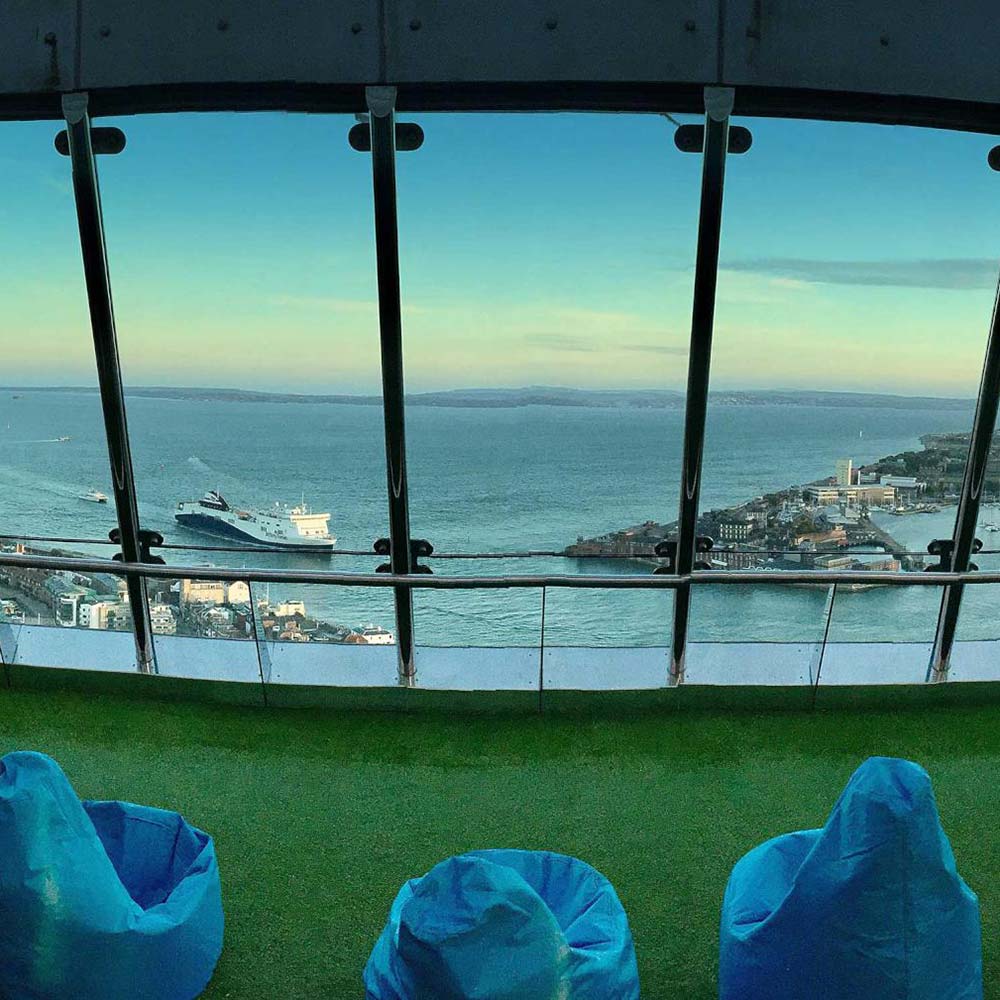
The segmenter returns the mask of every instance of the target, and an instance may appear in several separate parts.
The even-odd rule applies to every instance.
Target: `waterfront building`
[[[814,505],[827,506],[831,504],[844,503],[853,506],[868,505],[888,506],[895,502],[895,491],[892,486],[878,484],[865,486],[815,485],[806,488],[805,495]]]
[[[891,487],[895,492],[897,499],[912,499],[925,492],[927,484],[914,477],[909,477],[888,475],[879,477],[879,482],[882,486]]]
[[[744,550],[735,551],[724,547],[715,547],[711,552],[709,562],[712,569],[739,570],[754,568],[762,564],[762,553]]]
[[[228,584],[224,582],[187,579],[181,579],[179,587],[180,604],[202,603],[207,604],[234,604],[249,603],[251,598],[249,585],[243,581],[236,581]]]
[[[279,618],[299,616],[306,617],[306,611],[304,602],[300,600],[287,600],[269,607],[269,613]]]
[[[817,486],[807,487],[804,494],[807,500],[814,505],[825,507],[839,502],[841,497],[841,487],[834,485],[825,485],[823,486]]]
[[[896,572],[901,568],[898,560],[889,555],[879,556],[857,555],[848,552],[844,553],[834,553],[816,554],[813,561],[814,568],[826,570],[858,570]]]
[[[900,560],[888,554],[884,556],[861,555],[854,558],[859,567],[872,571],[897,572],[901,570],[901,564]]]
[[[365,625],[360,628],[357,634],[360,635],[362,642],[367,645],[395,645],[395,638],[391,631],[376,625]]]
[[[819,545],[846,545],[848,541],[846,531],[843,525],[836,525],[825,529],[798,533],[794,537],[793,544],[797,546],[804,542],[809,542]]]
[[[840,525],[846,528],[859,525],[861,517],[861,513],[857,508],[849,506],[844,506],[842,510],[840,506],[834,505],[823,509],[822,516],[825,523],[834,526]]]
[[[854,484],[853,461],[851,458],[843,458],[837,460],[835,467],[835,478],[838,486],[850,486]]]
[[[749,520],[734,520],[721,522],[719,526],[719,537],[722,542],[744,542],[749,540],[755,529],[755,523]]]
[[[834,554],[815,554],[813,558],[813,566],[818,569],[831,570],[843,570],[850,569],[854,562],[853,556],[846,554],[836,553]]]

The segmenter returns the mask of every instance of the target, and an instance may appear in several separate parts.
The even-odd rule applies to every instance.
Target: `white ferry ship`
[[[294,507],[278,504],[267,510],[240,509],[232,507],[218,491],[209,491],[201,500],[179,502],[175,516],[177,521],[189,529],[242,542],[271,546],[287,550],[329,552],[337,541],[328,531],[329,513],[313,513],[304,503]]]

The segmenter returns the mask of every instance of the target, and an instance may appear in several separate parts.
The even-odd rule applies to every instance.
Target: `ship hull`
[[[178,513],[175,518],[179,524],[193,531],[247,544],[280,550],[324,554],[332,553],[335,543],[334,539],[327,542],[304,541],[300,542],[279,542],[269,539],[260,539],[225,522],[209,516],[200,514]]]

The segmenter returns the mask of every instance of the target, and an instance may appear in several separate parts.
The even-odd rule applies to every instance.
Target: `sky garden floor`
[[[360,998],[360,972],[400,884],[448,855],[472,848],[498,846],[553,849],[583,858],[610,876],[626,908],[635,936],[644,998],[714,998],[720,901],[729,871],[740,855],[773,834],[821,824],[854,767],[872,753],[908,757],[928,768],[962,874],[981,898],[987,996],[1000,994],[1000,839],[995,832],[1000,803],[1000,709],[989,705],[930,704],[878,710],[633,712],[547,715],[414,713],[270,708],[142,699],[107,693],[0,689],[0,754],[16,749],[42,750],[59,760],[83,798],[121,798],[177,810],[215,837],[222,873],[227,925],[225,951],[206,997]]]

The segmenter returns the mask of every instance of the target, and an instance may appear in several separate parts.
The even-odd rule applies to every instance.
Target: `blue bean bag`
[[[723,902],[720,941],[720,999],[726,1000],[979,1000],[983,997],[979,900],[959,876],[949,841],[941,827],[929,776],[919,765],[895,758],[870,758],[854,773],[822,829],[796,832],[767,841],[742,858],[732,871]]]
[[[219,872],[211,837],[187,824],[177,813],[119,802],[80,802],[58,764],[42,754],[18,752],[0,759],[0,998],[16,1000],[191,1000],[205,989],[222,949],[223,923]]]
[[[363,974],[367,1000],[639,1000],[639,986],[635,953],[626,915],[611,884],[594,868],[574,858],[552,853],[511,850],[476,851],[443,861],[423,877],[406,882],[393,902],[388,923],[374,948]]]

